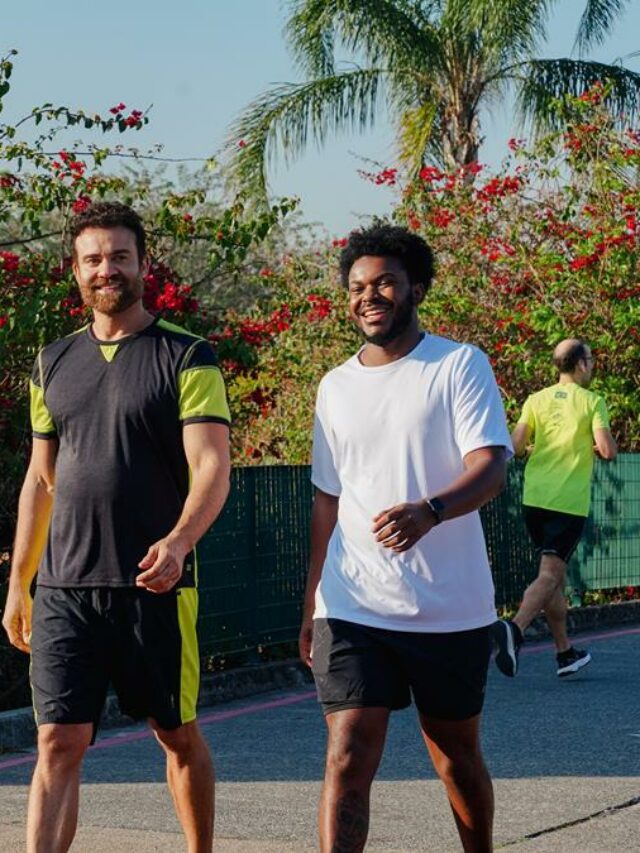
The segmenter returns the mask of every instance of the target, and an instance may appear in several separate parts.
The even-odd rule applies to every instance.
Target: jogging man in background
[[[228,410],[223,382],[210,343],[147,313],[141,301],[147,267],[144,226],[134,211],[119,203],[98,203],[76,217],[71,226],[73,269],[84,303],[92,310],[93,321],[78,332],[44,347],[37,357],[31,381],[32,456],[21,493],[11,575],[3,624],[13,645],[31,654],[31,679],[38,734],[38,755],[28,806],[27,849],[30,853],[62,853],[70,848],[77,825],[80,765],[87,748],[93,741],[109,683],[115,687],[122,711],[137,719],[147,719],[166,754],[168,783],[191,853],[208,853],[213,845],[214,779],[210,754],[195,721],[199,676],[199,658],[196,635],[197,599],[196,544],[221,511],[229,489]],[[37,571],[37,587],[32,609],[30,586]]]
[[[501,491],[511,444],[498,389],[487,359],[478,349],[422,332],[417,311],[431,283],[434,268],[431,250],[419,236],[401,227],[376,225],[362,232],[352,232],[341,257],[341,277],[348,290],[350,316],[365,337],[363,349],[323,378],[318,391],[314,432],[312,479],[316,488],[311,521],[311,555],[300,640],[301,658],[311,666],[328,728],[326,767],[320,810],[321,851],[362,851],[368,835],[370,788],[382,754],[390,712],[408,706],[413,693],[424,739],[437,772],[444,784],[465,851],[492,850],[493,787],[481,754],[479,727],[491,646],[490,627],[495,620],[494,593],[478,508]]]
[[[529,445],[533,445],[524,476],[523,506],[526,525],[540,559],[538,576],[526,590],[520,608],[512,621],[500,619],[494,627],[494,638],[497,644],[496,665],[507,676],[514,677],[518,668],[518,656],[525,630],[540,611],[544,613],[555,643],[558,676],[567,676],[577,672],[591,661],[590,652],[571,647],[567,634],[566,571],[567,565],[581,537],[589,510],[594,453],[608,462],[616,458],[617,447],[609,428],[609,418],[603,398],[587,389],[591,381],[594,360],[589,346],[580,339],[567,339],[558,344],[553,353],[553,362],[559,374],[557,383],[530,396],[525,402],[520,419],[512,434],[514,450],[518,456],[524,455]]]

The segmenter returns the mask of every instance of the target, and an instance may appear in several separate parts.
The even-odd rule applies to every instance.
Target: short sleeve
[[[180,419],[184,424],[206,422],[230,423],[230,415],[223,378],[217,364],[215,353],[207,341],[201,339],[193,345],[185,357],[178,378]]]
[[[43,382],[42,377],[41,354],[39,354],[34,364],[29,384],[30,404],[30,418],[33,437],[44,439],[53,439],[57,437],[57,431],[52,417],[45,403]]]
[[[594,431],[598,429],[609,429],[610,423],[608,412],[604,399],[602,397],[598,396],[596,400],[592,423],[592,430]]]
[[[318,390],[314,420],[313,435],[312,464],[311,478],[313,485],[325,493],[335,496],[339,496],[342,489],[337,469],[336,453],[326,409],[326,404],[322,382]]]
[[[487,358],[478,348],[466,346],[453,375],[453,409],[455,441],[462,457],[479,448],[491,446],[502,446],[506,448],[508,459],[514,454],[499,389]]]

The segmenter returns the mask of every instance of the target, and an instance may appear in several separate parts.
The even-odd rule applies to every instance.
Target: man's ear
[[[76,257],[74,256],[72,259],[72,270],[77,284],[79,285],[79,269]]]
[[[145,254],[142,259],[141,264],[141,276],[144,277],[148,274],[150,266],[150,261],[148,255]]]
[[[419,282],[413,283],[412,289],[414,297],[414,301],[416,305],[420,304],[424,300],[426,293],[426,289],[423,283]]]

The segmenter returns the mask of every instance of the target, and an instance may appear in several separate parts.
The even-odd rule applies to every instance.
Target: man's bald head
[[[589,362],[591,359],[591,353],[589,347],[582,339],[570,338],[562,341],[555,348],[553,354],[553,362],[555,366],[561,374],[573,374],[578,366],[580,361]]]

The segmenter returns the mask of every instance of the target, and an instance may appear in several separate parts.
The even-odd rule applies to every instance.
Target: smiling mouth
[[[375,323],[384,319],[389,312],[389,308],[385,306],[377,306],[373,308],[369,308],[360,313],[360,317],[367,323]]]
[[[122,288],[122,284],[115,282],[109,282],[111,283],[96,286],[95,289],[97,292],[104,293],[110,293],[120,291]]]

